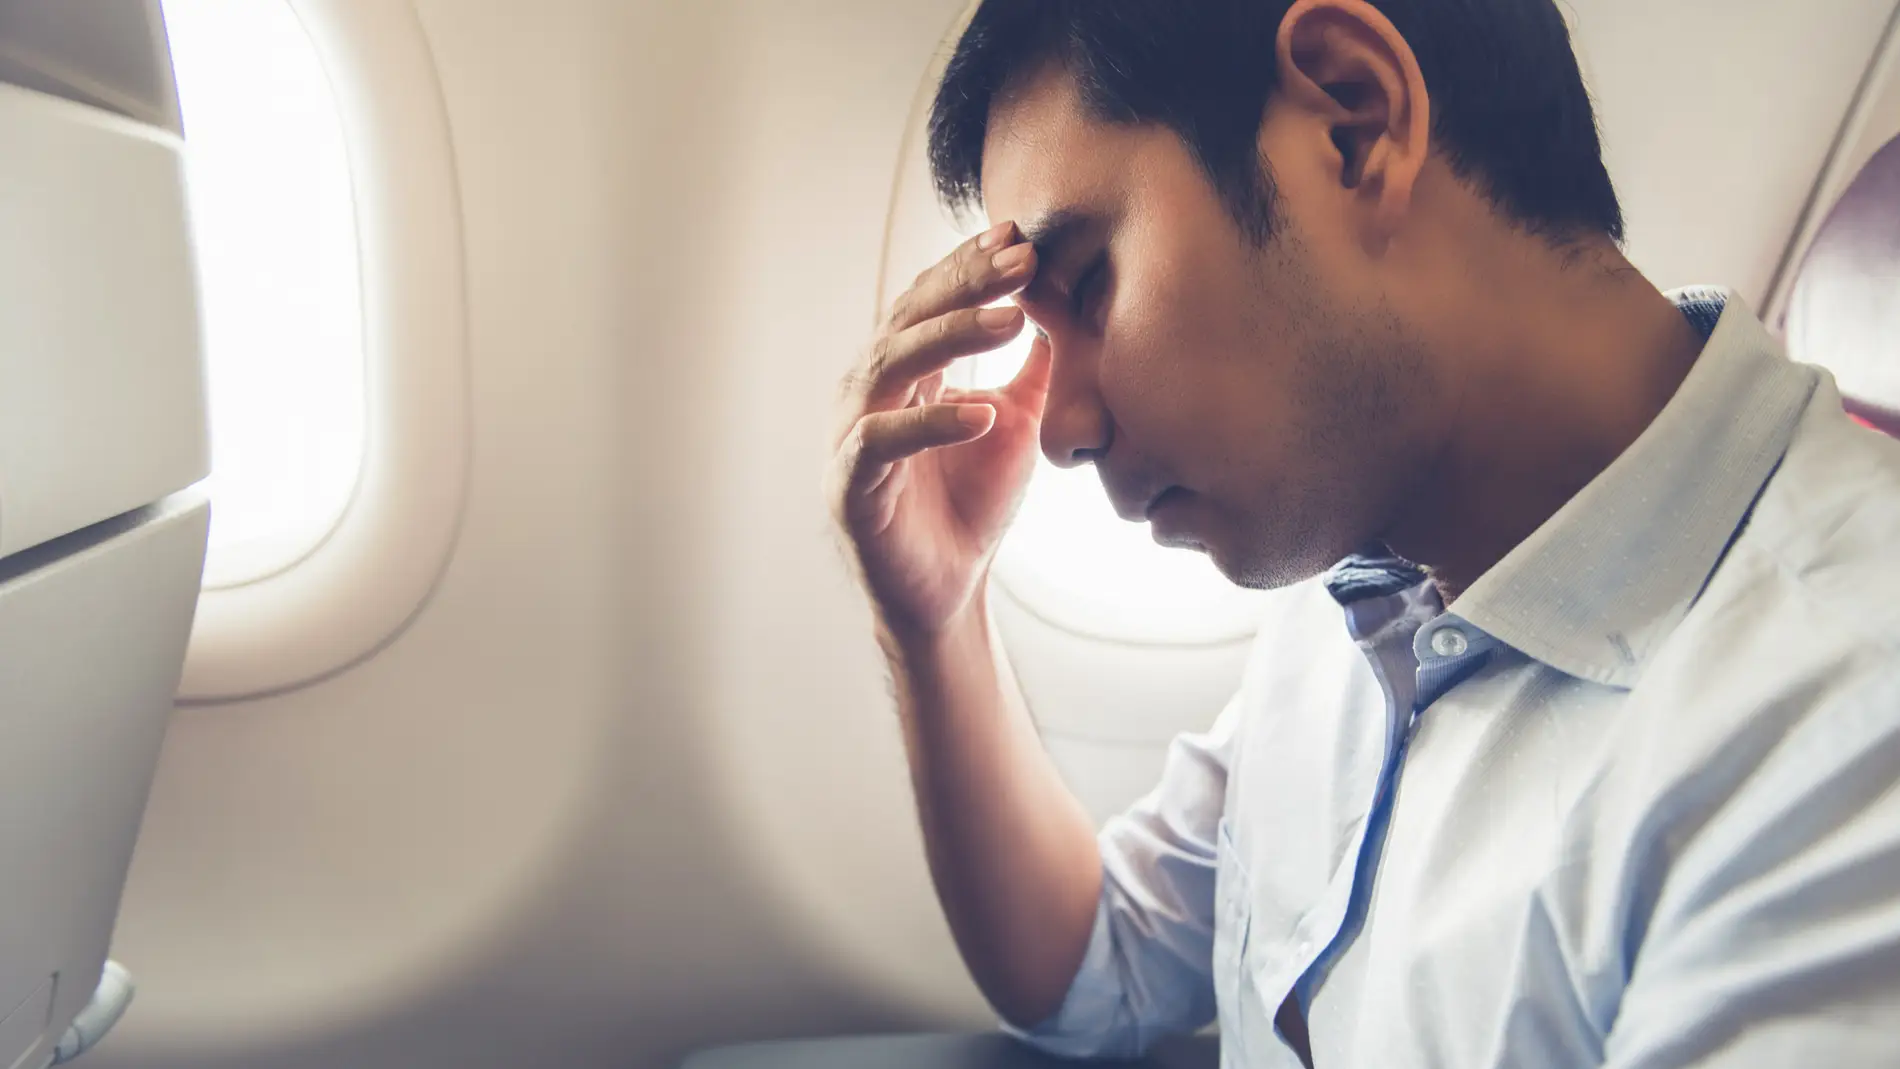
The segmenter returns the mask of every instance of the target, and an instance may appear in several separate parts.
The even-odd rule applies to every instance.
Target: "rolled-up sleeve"
[[[1105,826],[1099,840],[1103,863],[1102,891],[1088,948],[1062,1006],[1051,1018],[1030,1030],[1004,1026],[1012,1034],[1049,1053],[1072,1058],[1137,1056],[1163,1035],[1189,1032],[1208,1024],[1216,1014],[1211,970],[1218,831],[1239,724],[1240,703],[1235,699],[1206,734],[1181,736],[1171,745],[1158,788]]]

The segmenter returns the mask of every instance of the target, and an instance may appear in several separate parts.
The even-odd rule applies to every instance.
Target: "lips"
[[[1168,487],[1150,501],[1145,510],[1145,518],[1152,522],[1156,517],[1157,513],[1166,508],[1170,505],[1184,501],[1187,496],[1187,491],[1179,487]]]
[[[1111,505],[1118,517],[1127,522],[1144,523],[1153,504],[1165,491],[1166,487],[1157,487],[1152,483],[1144,480],[1139,482],[1118,476],[1097,461],[1096,470]]]
[[[1165,547],[1196,550],[1206,553],[1206,545],[1202,538],[1200,529],[1202,520],[1190,506],[1194,499],[1193,493],[1179,487],[1170,487],[1155,498],[1150,504],[1147,511],[1150,535],[1157,544]]]
[[[1192,497],[1191,492],[1180,486],[1164,482],[1153,474],[1112,469],[1098,459],[1095,464],[1097,474],[1115,512],[1122,520],[1132,523],[1150,522],[1159,510]]]

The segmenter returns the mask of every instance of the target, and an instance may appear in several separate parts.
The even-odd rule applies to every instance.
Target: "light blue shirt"
[[[1279,592],[1239,691],[1210,732],[1174,743],[1159,788],[1102,831],[1103,890],[1091,942],[1062,1008],[1024,1038],[1059,1055],[1127,1055],[1218,1018],[1225,1067],[1291,1069],[1300,1063],[1273,1021],[1289,995],[1302,1007],[1319,1069],[1816,1066],[1825,1069],[1900,1066],[1900,443],[1851,423],[1826,372],[1790,362],[1743,303],[1714,290],[1677,295],[1709,341],[1675,398],[1629,450],[1445,611],[1432,584],[1400,561],[1355,557],[1324,579]]]

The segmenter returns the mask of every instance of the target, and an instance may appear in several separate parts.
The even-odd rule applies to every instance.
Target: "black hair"
[[[1263,244],[1276,230],[1276,192],[1270,169],[1257,150],[1258,131],[1277,81],[1276,38],[1292,0],[984,0],[957,44],[937,93],[929,123],[929,157],[938,192],[959,210],[980,203],[982,159],[992,104],[1018,80],[1055,61],[1074,78],[1085,106],[1102,121],[1125,124],[1158,123],[1180,136],[1245,234]],[[1431,97],[1433,149],[1509,218],[1531,232],[1562,242],[1592,232],[1623,240],[1623,216],[1602,158],[1594,114],[1562,15],[1553,0],[1371,0],[1412,47]]]

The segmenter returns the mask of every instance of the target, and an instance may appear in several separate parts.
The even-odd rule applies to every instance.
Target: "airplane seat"
[[[1788,348],[1794,358],[1818,363],[1834,372],[1850,417],[1862,425],[1900,438],[1900,131],[1895,131],[1858,171],[1823,219],[1793,281],[1786,321]],[[1900,88],[1895,89],[1895,123],[1900,125]]]
[[[985,1034],[932,1034],[864,1036],[750,1043],[700,1051],[685,1058],[679,1069],[1070,1069],[1078,1063],[1044,1054],[1001,1033]],[[1140,1060],[1100,1060],[1083,1064],[1132,1069],[1212,1069],[1219,1064],[1218,1040],[1210,1035],[1164,1040]]]
[[[208,503],[189,489],[207,477],[209,458],[196,288],[188,227],[179,122],[157,0],[0,0],[0,262],[0,1069],[38,1069],[79,1056],[119,1020],[134,990],[128,970],[106,960],[116,915],[187,646],[201,578],[209,521]]]

